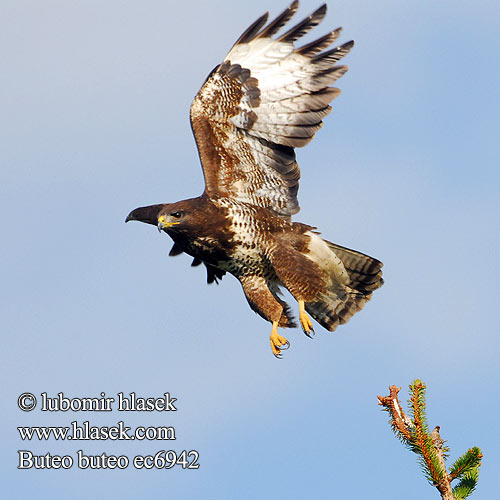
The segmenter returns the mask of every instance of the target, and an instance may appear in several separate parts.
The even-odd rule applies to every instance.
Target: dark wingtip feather
[[[270,37],[276,33],[283,26],[291,19],[296,12],[298,8],[299,4],[298,0],[295,0],[279,15],[267,26],[257,35],[257,38],[261,38]]]
[[[317,54],[328,47],[337,39],[341,32],[343,28],[337,28],[331,32],[303,46],[296,49],[297,53],[302,55],[311,57]]]
[[[327,5],[323,4],[311,14],[303,20],[280,37],[278,39],[279,41],[288,42],[293,42],[304,35],[314,27],[318,25],[323,19],[326,14],[327,10]]]
[[[169,257],[170,255],[171,257],[179,255],[183,253],[183,249],[176,243],[174,243],[169,253]]]
[[[221,281],[223,277],[226,273],[226,272],[211,265],[204,262],[205,268],[206,266],[207,276],[207,284],[211,284],[215,282],[218,286],[220,279]]]
[[[326,14],[327,12],[327,5],[328,4],[324,3],[312,14],[315,15],[319,15],[321,16],[321,20]]]
[[[354,45],[354,41],[352,40],[341,45],[327,51],[319,53],[312,58],[312,63],[316,64],[322,61],[328,61],[332,63],[337,62],[350,52],[351,49]]]
[[[267,12],[260,17],[251,25],[243,32],[234,44],[235,45],[250,42],[258,33],[261,29],[267,22],[269,16],[269,12]]]

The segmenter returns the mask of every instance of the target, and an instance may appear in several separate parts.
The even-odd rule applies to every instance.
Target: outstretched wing
[[[202,165],[206,184],[205,192],[212,197],[227,197],[270,209],[286,219],[299,211],[297,195],[300,172],[293,148],[305,146],[322,125],[322,119],[332,111],[329,104],[340,92],[337,88],[328,87],[347,71],[347,66],[336,66],[337,62],[352,49],[353,41],[325,51],[339,36],[340,27],[313,42],[298,48],[293,43],[318,24],[326,15],[326,5],[322,6],[294,27],[277,37],[272,38],[293,16],[299,6],[296,0],[281,14],[266,26],[268,14],[263,15],[242,34],[221,64],[213,70],[193,101],[191,108],[191,123]]]

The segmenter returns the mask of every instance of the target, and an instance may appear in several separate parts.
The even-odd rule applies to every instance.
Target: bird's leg
[[[314,331],[312,327],[312,322],[305,310],[305,304],[304,300],[298,300],[299,310],[299,320],[302,328],[304,332],[308,337],[312,338]]]
[[[245,275],[238,278],[242,285],[245,294],[251,308],[264,318],[273,324],[270,338],[271,348],[273,353],[277,358],[281,357],[281,351],[287,349],[290,345],[287,339],[278,334],[278,325],[285,326],[289,326],[287,320],[286,315],[283,317],[283,306],[272,293],[265,278],[257,275]]]
[[[290,345],[288,340],[278,334],[278,321],[273,321],[272,331],[270,337],[270,342],[272,351],[275,357],[280,358],[281,356],[281,351],[288,349]]]

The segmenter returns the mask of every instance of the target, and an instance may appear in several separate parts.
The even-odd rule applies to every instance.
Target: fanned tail
[[[356,312],[360,311],[371,297],[373,291],[381,287],[383,283],[382,274],[382,262],[364,254],[323,240],[333,255],[330,264],[326,265],[323,252],[320,260],[318,254],[318,264],[324,269],[330,271],[330,279],[328,283],[326,292],[321,294],[315,302],[306,302],[306,309],[316,321],[329,331],[334,331],[338,325],[346,323]]]

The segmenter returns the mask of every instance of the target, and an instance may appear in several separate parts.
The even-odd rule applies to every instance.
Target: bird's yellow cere
[[[168,222],[165,217],[166,216],[160,216],[158,219],[158,223],[161,224],[163,229],[164,229],[173,225],[179,224],[179,222]]]

